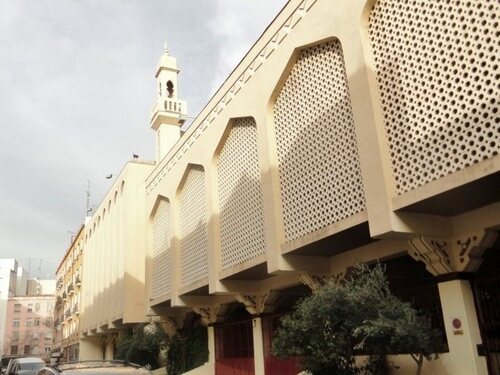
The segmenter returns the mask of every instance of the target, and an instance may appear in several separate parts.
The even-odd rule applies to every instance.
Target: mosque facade
[[[443,339],[440,357],[424,364],[423,374],[500,374],[498,304],[500,277],[500,197],[499,36],[500,7],[497,1],[290,0],[186,130],[187,106],[179,94],[177,61],[166,48],[156,70],[158,96],[150,117],[150,126],[156,135],[156,162],[129,161],[83,231],[84,254],[80,318],[80,359],[113,358],[121,330],[136,322],[161,321],[172,333],[197,317],[208,327],[208,362],[190,374],[295,374],[300,371],[297,359],[281,360],[272,356],[270,346],[279,318],[291,311],[296,300],[312,293],[331,277],[344,277],[355,263],[383,262],[394,294],[428,313]],[[393,355],[400,374],[413,373],[415,365],[409,355]]]

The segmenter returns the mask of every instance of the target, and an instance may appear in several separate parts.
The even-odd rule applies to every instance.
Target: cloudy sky
[[[0,257],[14,257],[35,276],[52,277],[58,262],[69,245],[71,233],[77,231],[85,216],[87,181],[90,181],[91,203],[96,208],[112,182],[104,177],[111,173],[117,174],[135,152],[145,159],[154,159],[154,138],[148,123],[148,115],[155,98],[154,69],[167,39],[171,55],[177,56],[180,71],[179,97],[188,101],[189,116],[196,116],[216,90],[284,5],[285,0],[0,0]]]

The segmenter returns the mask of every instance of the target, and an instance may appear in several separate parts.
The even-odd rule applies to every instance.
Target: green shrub
[[[384,268],[379,263],[373,267],[362,265],[356,266],[351,276],[340,282],[331,280],[315,293],[299,302],[294,312],[282,319],[281,325],[273,342],[273,351],[276,356],[283,357],[297,356],[302,358],[304,369],[315,375],[352,375],[364,373],[379,374],[387,373],[388,369],[387,363],[384,359],[387,354],[396,353],[409,353],[417,364],[417,374],[420,374],[424,357],[428,357],[439,350],[439,335],[431,326],[430,321],[416,311],[411,305],[396,298],[390,291]],[[367,354],[369,357],[365,365],[360,365],[355,361],[358,354]]]
[[[149,365],[153,369],[158,368],[157,358],[160,351],[167,343],[167,337],[159,324],[149,323],[151,324],[139,324],[134,327],[133,333],[130,333],[124,337],[120,341],[117,346],[117,353],[116,358],[139,364],[143,366]]]
[[[178,330],[175,336],[169,340],[167,354],[167,373],[170,375],[178,375],[195,368],[207,362],[208,358],[208,340],[206,327],[202,326],[199,326],[194,328]]]

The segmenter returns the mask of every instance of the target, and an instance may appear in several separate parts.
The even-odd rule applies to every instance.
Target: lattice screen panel
[[[342,47],[338,41],[334,40],[302,51],[298,59],[278,96],[274,106],[274,113],[282,204],[284,213],[285,238],[288,242],[365,210],[365,202],[350,100],[347,83]]]
[[[170,293],[171,289],[172,270],[171,257],[172,252],[171,247],[172,229],[172,225],[170,209],[170,203],[166,200],[161,200],[158,205],[153,220],[153,298],[156,298],[165,293]]]
[[[498,113],[500,71],[499,66],[499,29],[500,9],[498,0],[477,0],[461,1],[439,0],[428,1],[378,0],[369,17],[369,34],[375,61],[376,70],[397,193],[401,194],[498,154],[500,146],[500,121]]]
[[[256,124],[254,118],[242,118],[236,120],[221,151],[218,163],[218,183],[220,214],[222,257],[222,268],[227,269],[263,254],[265,250],[262,186],[258,160]]]
[[[207,223],[206,193],[205,191],[204,172],[202,167],[194,166],[190,168],[180,196],[180,216],[181,238],[181,282],[182,286],[186,286],[203,278],[208,276],[208,260],[207,256],[208,252],[207,231],[206,227]]]

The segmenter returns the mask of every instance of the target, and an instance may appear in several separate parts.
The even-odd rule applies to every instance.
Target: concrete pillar
[[[442,361],[450,374],[459,375],[488,375],[486,358],[478,356],[477,345],[482,343],[479,328],[471,285],[469,281],[463,280],[453,280],[444,282],[438,284],[445,326],[449,348],[449,353],[442,356]]]
[[[79,360],[91,360],[98,359],[102,358],[102,337],[89,337],[80,339],[80,347]]]
[[[108,335],[106,339],[105,358],[103,359],[110,360],[114,359],[113,356],[113,342],[114,338],[112,335]]]
[[[208,340],[208,362],[211,363],[215,363],[215,333],[214,326],[210,324],[207,328]]]
[[[254,358],[255,374],[265,374],[264,350],[263,339],[262,320],[259,316],[252,319],[253,342],[254,352]]]

